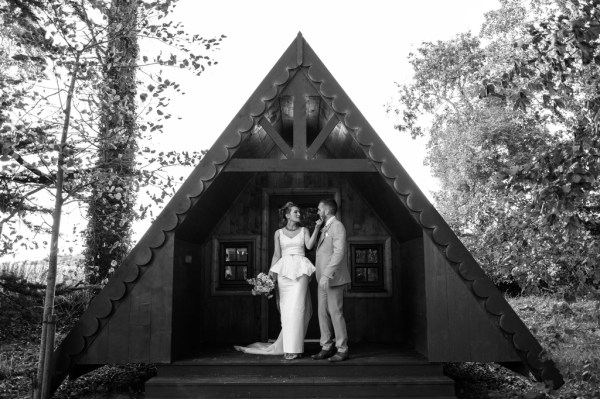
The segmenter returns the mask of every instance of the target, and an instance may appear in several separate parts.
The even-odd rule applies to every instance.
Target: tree
[[[86,203],[93,183],[104,178],[96,169],[100,122],[98,118],[103,101],[116,99],[111,92],[103,89],[105,55],[110,41],[107,37],[109,23],[101,17],[109,11],[110,1],[88,1],[50,2],[1,0],[3,24],[0,31],[3,36],[0,58],[4,67],[0,73],[3,105],[0,109],[0,140],[1,148],[0,193],[2,241],[1,256],[19,248],[30,249],[47,246],[48,242],[38,237],[49,232],[49,221],[39,216],[50,215],[52,210],[46,206],[54,182],[59,134],[64,107],[66,66],[73,60],[73,48],[88,40],[96,43],[83,56],[83,71],[76,85],[75,111],[71,121],[74,128],[70,137],[68,165],[69,186],[67,204],[73,209],[75,203]],[[218,46],[223,37],[207,39],[186,33],[180,24],[166,21],[176,2],[144,1],[139,3],[141,16],[134,33],[145,40],[154,40],[164,44],[160,54],[145,54],[135,64],[137,75],[138,102],[143,105],[135,115],[136,134],[142,143],[148,143],[149,136],[162,132],[162,122],[172,116],[168,111],[169,95],[181,91],[178,82],[162,78],[162,68],[186,69],[198,75],[209,65],[216,63],[205,53]],[[152,202],[158,202],[171,193],[177,183],[161,172],[171,165],[192,165],[202,156],[200,152],[172,152],[154,153],[154,149],[146,144],[137,149],[136,171],[133,179],[136,185],[160,187],[161,192],[140,205],[140,216],[145,216]]]
[[[71,202],[85,204],[93,193],[115,180],[113,168],[125,158],[128,162],[126,179],[137,179],[136,185],[159,181],[163,178],[156,172],[171,164],[191,163],[199,159],[199,153],[186,154],[164,153],[143,162],[155,167],[133,169],[133,156],[137,148],[133,143],[144,138],[140,132],[154,133],[163,127],[154,119],[140,120],[133,106],[136,86],[127,81],[123,100],[114,87],[122,88],[119,74],[124,65],[116,43],[131,42],[132,35],[151,35],[171,46],[176,38],[189,38],[186,44],[177,44],[184,54],[183,60],[173,53],[165,60],[160,54],[152,58],[154,64],[192,69],[200,75],[205,63],[213,63],[207,55],[195,55],[187,46],[195,43],[207,51],[224,38],[210,39],[186,35],[179,24],[154,22],[146,18],[132,30],[123,30],[123,23],[107,16],[119,2],[83,1],[55,1],[41,3],[14,1],[2,4],[9,15],[4,19],[14,22],[11,29],[1,31],[9,37],[19,29],[27,27],[25,39],[33,42],[31,48],[39,52],[35,60],[47,66],[45,75],[35,75],[36,80],[23,79],[11,81],[6,103],[14,106],[3,109],[1,124],[3,167],[0,177],[4,189],[0,198],[5,198],[3,205],[3,226],[15,218],[25,221],[30,214],[23,213],[25,198],[29,203],[29,210],[37,210],[32,204],[43,204],[53,197],[55,205],[52,211],[49,268],[47,283],[36,394],[45,395],[47,378],[42,378],[53,344],[53,307],[61,218],[65,206]],[[160,120],[171,116],[164,111],[168,103],[165,92],[171,88],[178,90],[177,83],[162,79],[160,73],[148,73],[149,78],[159,82],[156,86],[150,85],[139,97],[145,102],[150,91],[157,99],[145,115],[154,110]],[[172,10],[173,2],[140,2],[139,8],[162,19]],[[132,70],[141,68],[134,55],[126,60],[129,77],[133,77]],[[11,58],[18,61],[31,61],[34,57],[18,50]],[[165,189],[174,189],[175,182],[166,178]],[[137,153],[143,158],[152,151],[145,148]],[[112,184],[114,191],[109,198],[118,199],[119,192]],[[12,200],[14,192],[21,194],[20,201]],[[99,110],[105,110],[104,118],[98,119]],[[56,84],[56,89],[49,91],[48,84]],[[102,80],[112,72],[114,79]],[[123,132],[125,125],[132,129]],[[138,131],[133,124],[142,127]],[[36,185],[33,190],[26,187]]]
[[[100,137],[96,167],[98,175],[103,177],[93,183],[88,208],[88,225],[85,235],[86,241],[85,252],[88,281],[93,284],[103,281],[114,267],[122,262],[130,249],[131,225],[133,221],[136,194],[135,179],[135,155],[137,150],[136,119],[136,64],[139,50],[138,41],[138,0],[113,0],[111,6],[107,11],[108,30],[106,51],[98,56],[103,66],[102,73],[103,81],[100,90]]]
[[[21,220],[34,231],[49,232],[44,226],[37,226],[29,223],[25,216],[31,213],[51,214],[51,208],[32,200],[51,180],[41,169],[27,160],[26,154],[31,151],[43,151],[44,146],[51,146],[56,143],[45,134],[47,125],[42,123],[28,130],[26,123],[16,116],[14,110],[23,111],[29,96],[28,83],[45,78],[47,63],[42,55],[54,52],[51,42],[45,38],[45,32],[33,10],[39,8],[41,3],[37,1],[0,1],[0,11],[2,22],[0,26],[0,34],[3,39],[0,46],[0,131],[0,160],[3,165],[0,173],[0,255],[12,251],[15,245],[23,243],[24,239],[16,223]]]
[[[534,185],[539,190],[537,199],[540,204],[557,211],[566,210],[561,216],[568,228],[575,229],[582,223],[578,213],[583,209],[591,209],[588,201],[588,195],[596,196],[599,154],[598,130],[600,115],[600,97],[597,92],[599,84],[600,49],[597,42],[600,35],[600,1],[573,1],[559,9],[560,13],[543,18],[528,26],[526,35],[520,40],[515,42],[511,68],[507,68],[501,75],[491,76],[485,80],[486,88],[485,95],[492,93],[505,101],[507,105],[531,115],[540,123],[552,123],[562,136],[562,140],[529,162],[522,164],[512,180]],[[558,213],[550,211],[552,221],[556,220]]]
[[[598,288],[600,281],[600,267],[597,261],[598,250],[597,237],[600,232],[598,221],[600,207],[598,201],[599,146],[598,123],[600,114],[599,77],[600,54],[598,44],[600,33],[600,2],[595,0],[584,1],[558,2],[549,13],[541,15],[526,25],[522,37],[512,43],[514,50],[510,57],[510,67],[496,74],[489,74],[483,81],[482,96],[493,95],[501,99],[505,105],[534,119],[538,124],[552,127],[556,139],[551,145],[540,148],[532,157],[514,165],[513,173],[500,175],[507,188],[522,187],[531,193],[534,204],[543,216],[549,229],[566,243],[563,247],[579,249],[573,252],[574,261],[564,262],[565,253],[561,257],[561,273],[567,274],[566,279],[573,285],[579,286],[587,284]]]
[[[592,230],[572,229],[568,224],[550,223],[551,212],[539,202],[535,188],[524,179],[516,180],[525,167],[540,155],[550,153],[562,145],[563,138],[556,131],[555,119],[544,119],[537,113],[523,113],[521,108],[507,104],[507,96],[488,78],[510,69],[516,62],[529,59],[527,52],[515,52],[514,41],[526,37],[528,22],[553,11],[549,1],[533,1],[534,7],[527,7],[526,1],[504,0],[500,10],[488,14],[481,35],[461,34],[451,41],[422,44],[417,54],[409,57],[416,74],[412,83],[400,87],[400,103],[389,107],[389,112],[401,118],[396,128],[401,131],[410,131],[414,136],[427,134],[429,138],[427,162],[442,185],[435,198],[440,211],[497,283],[517,283],[522,289],[533,290],[548,287],[568,286],[586,290],[590,284],[598,284],[600,275],[590,263],[598,253]],[[423,115],[428,115],[428,128],[423,128]]]

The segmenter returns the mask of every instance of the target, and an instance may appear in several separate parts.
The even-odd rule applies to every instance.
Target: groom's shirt
[[[337,217],[333,216],[332,217],[328,219],[323,227],[320,232],[321,236],[319,241],[319,245],[325,237],[326,230],[328,229],[331,224],[336,218]]]

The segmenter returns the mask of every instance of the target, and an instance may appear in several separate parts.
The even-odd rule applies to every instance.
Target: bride
[[[308,286],[310,276],[315,272],[315,267],[305,256],[305,247],[310,250],[314,247],[322,221],[318,219],[312,237],[308,229],[299,226],[300,218],[300,208],[292,202],[287,202],[279,211],[281,219],[280,229],[275,232],[274,239],[274,253],[269,274],[276,282],[276,288],[279,301],[282,329],[276,341],[272,344],[257,342],[246,347],[234,346],[236,350],[252,354],[277,355],[284,354],[284,359],[289,360],[300,358],[304,350],[304,339],[310,318],[312,314],[312,308]]]

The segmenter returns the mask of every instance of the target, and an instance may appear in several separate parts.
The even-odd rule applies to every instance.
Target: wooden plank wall
[[[223,217],[206,241],[202,242],[202,289],[196,291],[202,304],[198,316],[201,320],[201,341],[206,342],[237,343],[249,343],[260,339],[260,327],[261,307],[259,298],[246,295],[212,295],[210,290],[212,253],[212,239],[213,235],[250,234],[262,234],[262,196],[263,188],[291,190],[292,189],[340,189],[342,200],[342,219],[347,229],[348,236],[379,236],[390,235],[384,225],[361,195],[355,191],[342,174],[330,173],[261,173],[256,176]],[[344,309],[351,341],[368,341],[379,342],[400,341],[404,339],[405,324],[402,320],[400,275],[399,250],[398,243],[392,239],[392,247],[394,270],[394,296],[386,298],[346,298]],[[261,256],[261,267],[270,264],[272,253]],[[272,236],[270,231],[269,237],[262,237],[263,246],[267,245]]]
[[[499,362],[520,360],[515,351],[472,293],[469,288],[457,274],[428,235],[424,235],[425,274],[427,299],[427,333],[429,361],[438,362],[468,361],[481,362]]]
[[[422,354],[427,355],[427,313],[425,295],[425,271],[423,249],[423,239],[420,237],[400,243],[398,250],[401,267],[401,287],[402,321],[406,336],[406,341]]]
[[[203,280],[201,273],[201,252],[199,244],[175,238],[175,247],[173,282],[173,306],[172,327],[173,331],[172,350],[172,357],[174,361],[188,357],[190,353],[195,353],[199,348],[198,344],[201,338],[201,319],[197,317],[198,311],[202,305],[200,295],[192,295],[202,286]]]
[[[401,315],[401,276],[400,272],[402,265],[398,257],[398,242],[392,238],[392,274],[393,282],[392,287],[393,295],[389,297],[355,297],[347,296],[344,300],[344,309],[350,341],[385,342],[401,342],[404,338],[404,325]],[[391,235],[380,218],[375,213],[371,206],[364,198],[345,178],[341,177],[340,181],[342,209],[342,221],[346,228],[347,237],[357,236],[361,237],[370,236],[378,237]]]
[[[262,226],[262,190],[260,185],[250,183],[223,216],[213,231],[201,245],[201,276],[202,280],[198,288],[188,294],[200,297],[201,306],[197,311],[196,315],[201,321],[200,342],[231,343],[246,344],[260,340],[260,297],[255,297],[248,295],[212,295],[211,291],[213,248],[212,236],[235,235],[260,235]],[[262,258],[260,263],[265,262]]]
[[[171,327],[173,256],[173,250],[174,246],[173,233],[169,233],[163,246],[159,248],[149,266],[144,267],[144,272],[123,301],[120,302],[110,319],[77,364],[97,364],[139,362],[152,363],[169,362],[171,358]]]

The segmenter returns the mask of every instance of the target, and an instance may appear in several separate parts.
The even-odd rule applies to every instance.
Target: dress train
[[[280,355],[284,354],[283,345],[283,328],[278,337],[274,342],[270,343],[259,342],[253,343],[247,346],[234,346],[235,349],[242,352],[250,354],[267,355]],[[303,333],[302,338],[305,337],[312,314],[312,304],[309,290],[307,289],[306,291],[304,308],[305,307],[303,324]]]

